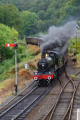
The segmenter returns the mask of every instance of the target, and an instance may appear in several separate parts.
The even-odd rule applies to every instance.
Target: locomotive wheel
[[[38,84],[39,87],[42,87],[40,86],[42,85]]]
[[[41,84],[39,80],[37,83],[37,84],[40,88],[41,86]]]
[[[56,73],[56,80],[60,79],[59,78],[59,70],[57,70]]]
[[[47,81],[45,85],[47,88],[49,84]]]

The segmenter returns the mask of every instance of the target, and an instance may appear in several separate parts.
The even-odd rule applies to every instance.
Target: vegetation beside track
[[[22,48],[20,44],[17,50],[18,56],[18,91],[25,87],[28,84],[32,81],[32,75],[34,70],[36,70],[37,61],[40,59],[40,48],[36,46],[28,45],[26,45],[23,47]],[[6,99],[7,99],[8,96],[12,96],[14,93],[15,76],[15,70],[14,61],[14,57],[10,58],[12,59],[7,59],[1,63],[0,64],[0,69],[1,67],[0,71],[1,75],[0,73],[0,95],[1,95],[0,99],[0,103],[1,103]],[[27,63],[28,63],[29,67],[28,71],[27,69],[26,71],[24,64]]]
[[[35,59],[34,53],[35,55],[38,50],[39,52],[39,48],[35,47],[34,46],[34,50],[32,46],[32,49],[31,46],[25,46],[23,47],[19,46],[18,50],[17,48],[18,58],[18,69],[24,68],[24,64],[30,61]],[[15,68],[14,63],[15,65],[14,60],[14,55],[11,59],[7,59],[1,63],[0,64],[0,82],[8,78],[12,78],[14,75],[14,70]],[[12,49],[14,49],[13,47]]]
[[[69,47],[69,52],[70,56],[73,56],[74,58],[74,53],[76,53],[77,62],[76,67],[80,67],[80,38],[75,38],[77,39],[72,39],[70,44]]]

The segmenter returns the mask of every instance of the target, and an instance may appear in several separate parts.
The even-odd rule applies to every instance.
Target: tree
[[[41,10],[38,14],[40,19],[43,20],[47,19],[47,15],[46,15],[45,11]]]
[[[37,17],[36,13],[31,12],[27,11],[23,11],[21,14],[21,16],[23,20],[24,28],[23,27],[24,31],[24,34],[29,36],[30,35],[34,34],[38,32],[38,15]]]
[[[16,6],[8,4],[6,5],[4,5],[0,6],[0,23],[7,25],[11,27],[13,27],[19,31],[20,32],[21,32],[22,26],[22,20],[20,16],[20,14],[17,8],[16,7]]]
[[[40,17],[38,18],[42,21],[39,21],[39,23],[43,23],[41,24],[45,26],[42,26],[42,29],[41,29],[41,25],[40,27],[40,31],[41,30],[45,31],[43,30],[45,30],[52,25],[57,25],[61,24],[65,21],[72,17],[73,18],[78,18],[80,17],[79,12],[80,14],[80,0],[1,0],[0,3],[0,5],[7,3],[13,4],[16,5],[19,10],[19,11],[26,10],[33,12],[34,12]]]
[[[5,25],[1,24],[0,25],[0,56],[1,60],[6,59],[4,58],[9,58],[13,56],[13,52],[11,48],[7,48],[5,47],[5,43],[14,43],[14,38],[18,39],[18,32],[13,28],[11,28]]]

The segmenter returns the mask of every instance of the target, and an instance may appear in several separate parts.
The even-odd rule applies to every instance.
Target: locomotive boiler
[[[58,78],[64,69],[67,63],[67,52],[66,50],[65,54],[59,53],[61,52],[53,51],[48,51],[48,50],[44,52],[43,51],[42,56],[40,60],[37,65],[37,70],[34,74],[33,76],[33,80],[36,80],[38,84],[38,86],[47,85],[48,85],[54,81],[55,79],[59,79]]]

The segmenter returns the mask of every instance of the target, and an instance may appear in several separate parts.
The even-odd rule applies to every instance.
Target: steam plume
[[[50,50],[57,50],[55,51],[64,53],[68,46],[69,42],[70,39],[76,37],[76,33],[77,27],[76,28],[77,24],[77,21],[71,21],[69,22],[64,25],[59,27],[53,26],[49,28],[48,33],[49,34],[43,35],[42,34],[42,38],[43,40],[41,46],[40,46],[42,51],[49,49]]]

